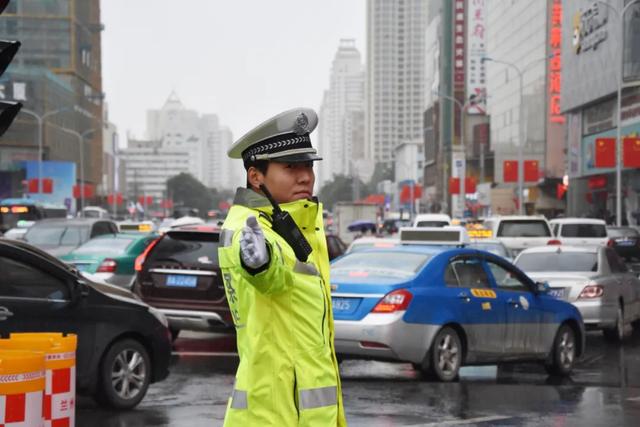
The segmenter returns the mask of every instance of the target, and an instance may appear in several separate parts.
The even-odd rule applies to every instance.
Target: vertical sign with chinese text
[[[485,73],[485,65],[482,59],[486,54],[486,35],[485,0],[468,0],[467,29],[467,53],[466,88],[468,97],[475,95],[480,101],[469,106],[467,110],[467,114],[485,114],[486,110],[486,103],[485,96],[486,92]]]

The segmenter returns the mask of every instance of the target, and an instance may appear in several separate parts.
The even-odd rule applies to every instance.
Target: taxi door
[[[491,276],[492,283],[497,295],[497,299],[501,301],[506,309],[506,318],[504,347],[505,357],[517,357],[530,356],[548,351],[543,342],[544,313],[539,298],[529,286],[527,282],[516,269],[510,268],[508,263],[500,260],[487,257],[485,261]]]
[[[444,279],[450,306],[455,308],[455,314],[465,330],[467,336],[469,357],[475,361],[492,360],[503,353],[503,343],[505,332],[505,308],[497,297],[496,293],[491,287],[489,277],[483,265],[483,260],[478,256],[466,254],[452,257],[445,269]]]

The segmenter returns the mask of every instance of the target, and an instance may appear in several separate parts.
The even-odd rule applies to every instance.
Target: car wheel
[[[622,306],[619,306],[617,310],[616,316],[615,327],[603,329],[603,334],[606,339],[613,342],[619,343],[623,341],[625,336],[624,331],[624,314]]]
[[[568,324],[563,324],[559,329],[556,335],[551,352],[551,360],[549,364],[545,365],[546,370],[550,375],[561,376],[567,376],[572,372],[576,357],[576,336],[574,331]]]
[[[428,355],[428,363],[423,363],[423,366],[427,365],[425,372],[427,376],[443,382],[449,382],[455,380],[458,376],[459,371],[462,359],[462,348],[461,341],[456,331],[450,327],[444,327],[435,336],[432,346]]]
[[[99,370],[100,377],[99,385],[96,395],[96,400],[102,405],[116,409],[130,409],[136,406],[144,397],[150,383],[151,372],[150,359],[147,351],[141,343],[132,339],[125,339],[115,342],[103,357]]]

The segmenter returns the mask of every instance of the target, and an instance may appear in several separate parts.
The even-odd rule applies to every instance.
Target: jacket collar
[[[313,197],[312,199],[304,200],[299,200],[292,202],[280,204],[281,209],[288,212],[296,221],[300,225],[312,224],[316,217],[318,211],[319,205],[317,198]],[[239,187],[236,192],[233,203],[235,205],[241,205],[251,209],[255,209],[263,212],[270,216],[272,215],[273,207],[267,198],[251,189]]]

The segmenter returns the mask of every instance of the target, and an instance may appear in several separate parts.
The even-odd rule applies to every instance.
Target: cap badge
[[[302,135],[306,133],[309,133],[308,128],[308,126],[309,122],[307,117],[304,113],[300,113],[296,118],[293,131],[298,135]]]

